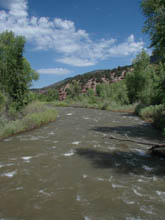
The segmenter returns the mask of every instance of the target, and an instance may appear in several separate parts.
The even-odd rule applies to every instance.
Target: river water
[[[113,135],[123,139],[126,134],[130,138],[138,140],[160,141],[161,140],[157,132],[149,124],[134,116],[126,113],[116,113],[105,111],[75,108],[58,108],[59,114],[56,122],[30,132],[25,133],[0,141],[0,220],[145,220],[161,220],[165,219],[165,159],[151,156],[147,152],[147,146],[133,143],[107,139],[106,136]]]

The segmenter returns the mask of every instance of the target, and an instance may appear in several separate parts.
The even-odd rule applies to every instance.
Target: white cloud
[[[134,35],[130,35],[125,41],[121,43],[117,43],[117,39],[101,39],[97,41],[93,41],[85,30],[77,30],[75,26],[74,22],[67,20],[63,20],[59,18],[55,18],[54,21],[47,17],[30,17],[28,14],[28,4],[27,0],[0,0],[0,5],[3,6],[7,10],[0,11],[0,33],[6,30],[10,30],[14,32],[18,35],[24,35],[28,41],[32,43],[35,49],[40,50],[54,50],[58,57],[56,61],[66,64],[74,66],[91,66],[97,64],[99,61],[107,59],[110,57],[125,56],[131,56],[136,54],[142,50],[144,44],[143,41],[135,41]]]
[[[57,59],[57,61],[61,63],[70,65],[78,67],[81,67],[92,66],[96,64],[93,60],[93,62],[89,60],[84,58],[83,60],[83,58],[79,58],[75,56],[71,56],[73,57],[65,57]]]
[[[46,68],[44,69],[38,69],[37,72],[41,74],[46,74],[59,75],[63,75],[71,73],[71,71],[67,69],[63,68]]]

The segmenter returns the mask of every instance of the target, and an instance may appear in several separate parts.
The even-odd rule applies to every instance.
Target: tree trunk
[[[152,147],[148,149],[149,151],[160,150],[165,150],[165,143],[159,144],[160,143],[146,142],[140,141],[129,139],[130,138],[124,139],[118,138],[111,135],[112,136],[105,137],[105,138],[118,140],[121,141],[128,141],[136,143],[141,144],[152,146]]]

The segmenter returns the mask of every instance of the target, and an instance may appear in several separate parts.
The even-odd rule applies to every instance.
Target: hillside
[[[97,70],[72,77],[58,82],[46,87],[39,89],[34,89],[32,90],[43,94],[48,92],[50,89],[54,89],[58,90],[59,94],[59,98],[60,100],[64,100],[66,98],[68,91],[71,87],[73,85],[78,85],[81,91],[79,92],[84,93],[86,93],[89,89],[93,89],[95,92],[97,84],[106,83],[113,83],[123,79],[126,75],[126,73],[132,69],[132,66],[125,66],[116,68],[112,69],[102,70]]]

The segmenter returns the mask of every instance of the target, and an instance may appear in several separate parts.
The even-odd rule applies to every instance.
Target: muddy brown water
[[[132,143],[106,139],[105,136],[112,135],[122,138],[127,135],[131,138],[139,140],[162,141],[158,133],[149,124],[134,116],[126,113],[116,113],[98,110],[75,108],[58,108],[59,116],[55,122],[36,130],[8,138],[0,142],[0,220],[110,220],[152,220],[165,219],[165,159],[151,156],[147,152],[147,146]]]

